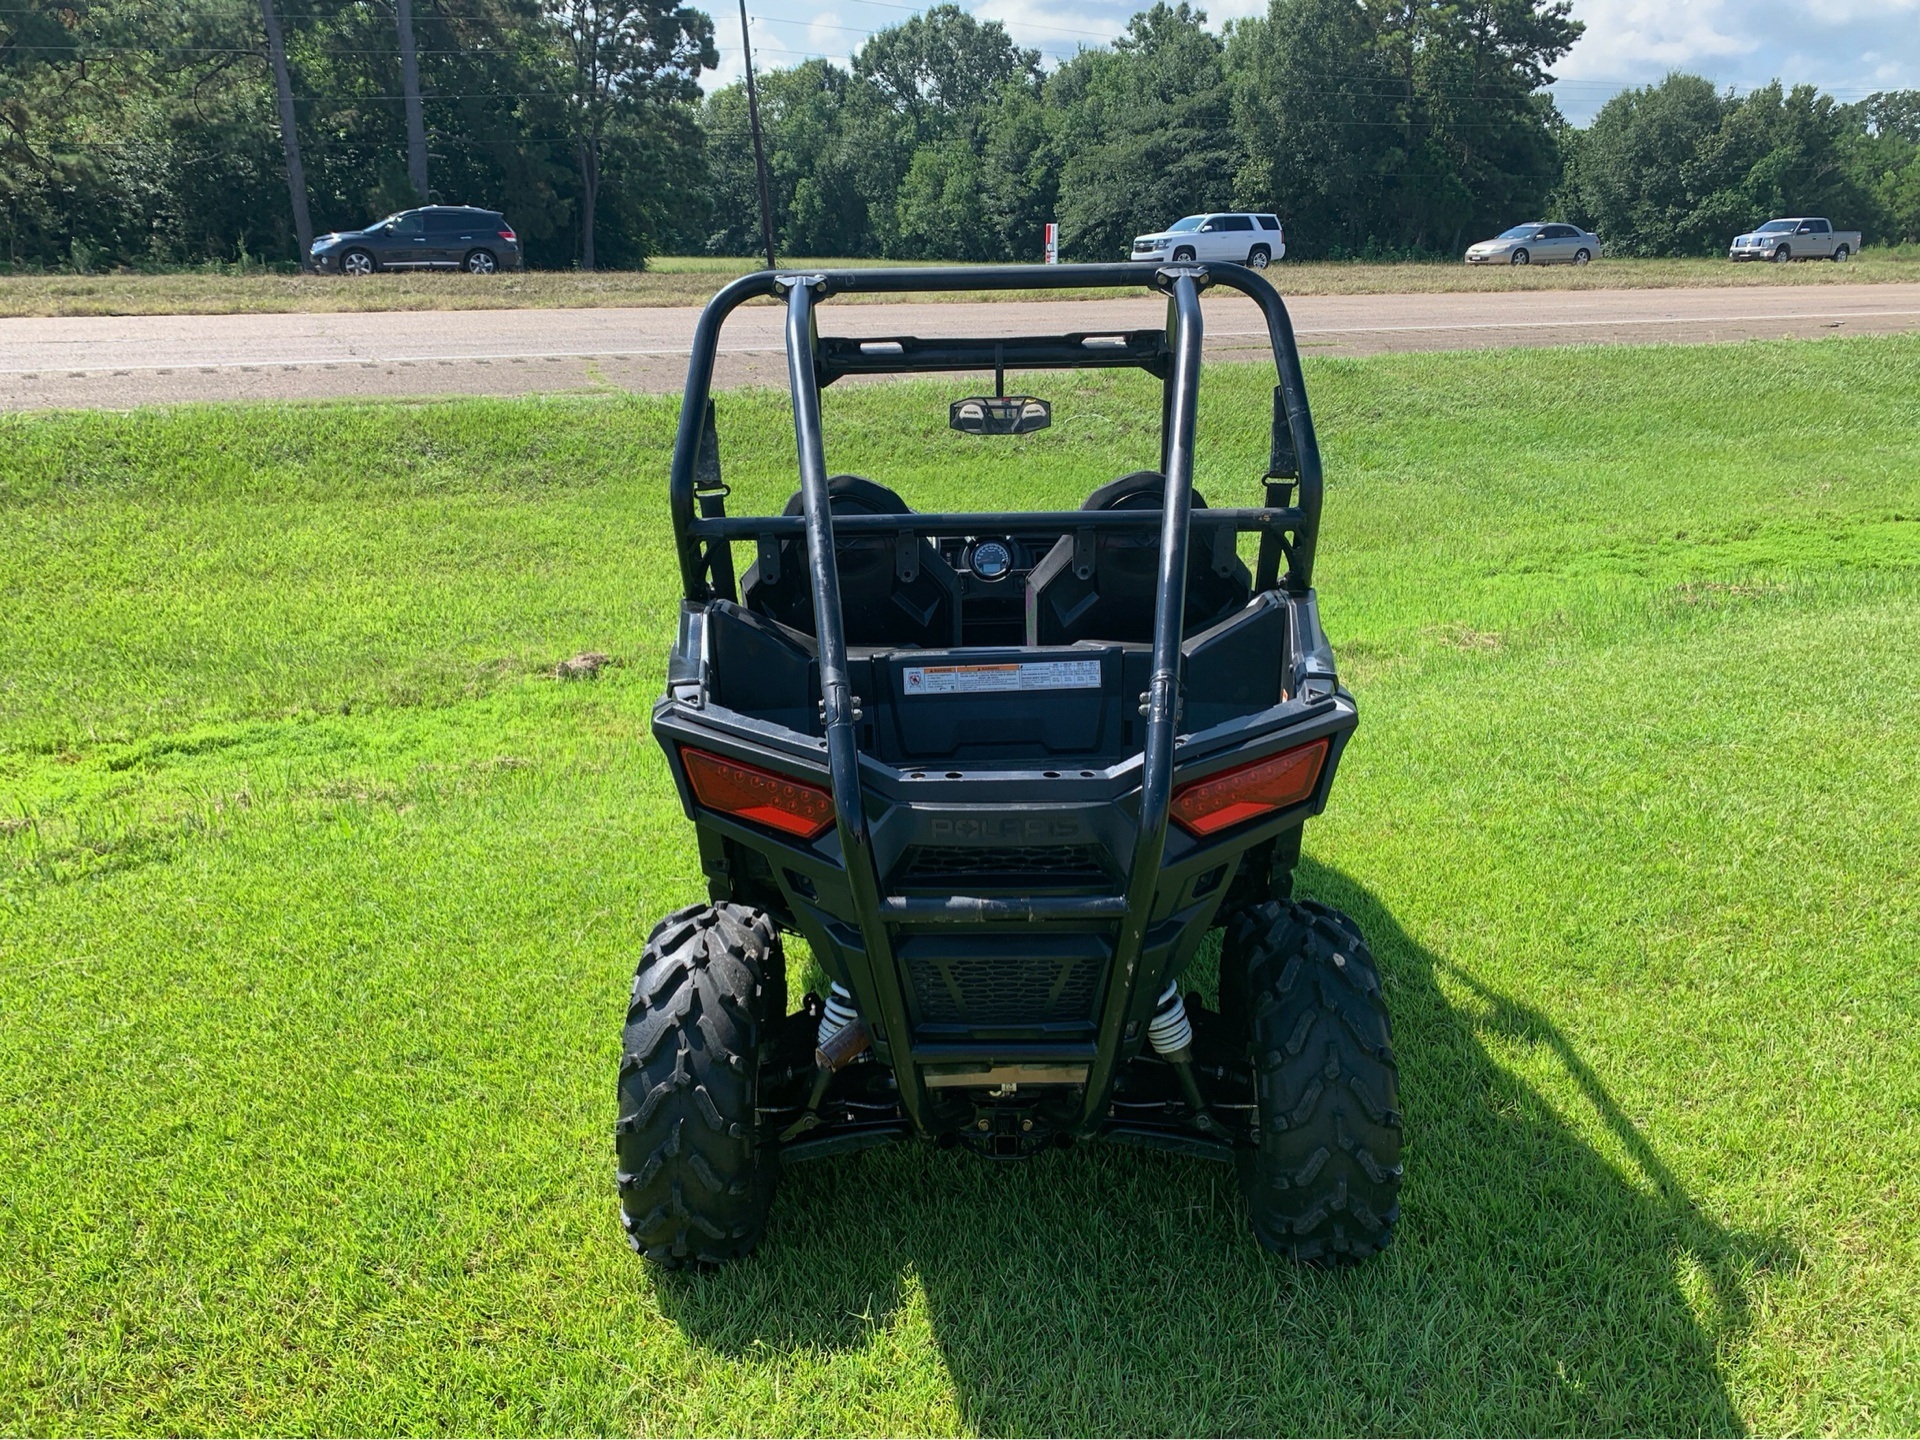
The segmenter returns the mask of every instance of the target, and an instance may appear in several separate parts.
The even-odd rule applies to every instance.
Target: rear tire
[[[497,258],[490,250],[477,249],[468,253],[463,262],[463,267],[468,273],[486,275],[494,274],[498,268]]]
[[[1254,247],[1249,256],[1247,262],[1248,266],[1257,270],[1263,270],[1269,267],[1271,255],[1269,247],[1262,245]]]
[[[1591,262],[1591,252],[1585,248],[1576,249],[1573,259],[1573,264],[1577,266],[1585,266]]]
[[[1259,1122],[1257,1146],[1239,1153],[1240,1178],[1252,1228],[1263,1247],[1309,1265],[1354,1263],[1387,1247],[1397,1220],[1402,1126],[1389,1019],[1374,961],[1356,925],[1339,911],[1311,902],[1269,902],[1240,912],[1227,936],[1222,971],[1240,971],[1246,978]]]
[[[749,1254],[762,1236],[777,1177],[777,1153],[756,1134],[760,1052],[786,1010],[784,960],[777,932],[764,913],[739,905],[702,906],[679,910],[662,921],[649,936],[634,983],[623,1036],[616,1146],[621,1214],[632,1248],[666,1269],[723,1262]]]
[[[1850,248],[1844,244],[1836,247],[1831,259],[1837,263],[1844,263],[1850,258]]]

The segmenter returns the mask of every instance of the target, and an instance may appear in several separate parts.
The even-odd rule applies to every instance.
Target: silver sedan
[[[1569,224],[1549,222],[1529,222],[1514,227],[1494,238],[1471,246],[1465,256],[1467,264],[1496,264],[1519,265],[1554,263],[1586,264],[1602,255],[1598,236]]]

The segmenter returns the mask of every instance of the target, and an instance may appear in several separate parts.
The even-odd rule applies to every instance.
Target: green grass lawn
[[[1552,352],[1552,385],[1499,351],[1310,363],[1330,481],[1318,579],[1324,616],[1363,715],[1328,814],[1308,827],[1304,889],[1353,911],[1371,935],[1395,1012],[1408,1133],[1403,1230],[1388,1255],[1352,1273],[1299,1273],[1254,1247],[1228,1169],[1096,1144],[1007,1168],[917,1145],[789,1169],[762,1252],[720,1274],[657,1278],[627,1251],[614,1210],[611,1135],[618,1030],[633,960],[653,917],[701,895],[691,843],[648,730],[676,593],[663,490],[674,402],[633,396],[0,417],[0,1430],[12,1432],[1738,1432],[1920,1431],[1920,995],[1920,338]],[[1146,383],[1107,374],[1055,380],[1056,428],[1018,441],[975,441],[943,429],[949,386],[845,386],[828,395],[830,463],[896,484],[918,506],[1065,505],[1155,453]],[[1221,367],[1206,380],[1201,486],[1215,502],[1253,500],[1270,375]],[[793,442],[777,395],[722,397],[735,508],[785,499]],[[551,679],[556,660],[592,648],[623,661],[590,682]]]
[[[154,273],[123,271],[81,275],[53,272],[0,274],[0,317],[40,316],[699,306],[728,281],[760,266],[750,257],[655,257],[644,271],[531,271],[482,277],[450,272],[395,272],[357,279],[264,270],[201,269]],[[1920,282],[1920,245],[1871,246],[1847,263],[1735,264],[1721,258],[1654,259],[1606,258],[1589,266],[1469,267],[1459,259],[1414,262],[1282,261],[1271,274],[1288,295],[1370,294],[1772,286]],[[941,292],[916,296],[917,300],[1087,299],[1103,292],[1056,290],[1036,292]],[[783,268],[828,268],[927,263],[851,258],[782,256]],[[840,296],[838,304],[894,301],[895,295]]]

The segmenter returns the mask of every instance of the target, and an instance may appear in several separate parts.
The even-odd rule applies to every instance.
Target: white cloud
[[[968,7],[978,18],[1001,22],[1019,45],[1040,50],[1049,62],[1071,57],[1079,48],[1100,46],[1125,31],[1126,17],[1133,12],[1105,5],[1090,12],[1079,8],[1019,3],[1015,0],[986,0]]]
[[[756,74],[775,68],[787,68],[822,55],[845,66],[864,37],[833,8],[808,15],[795,14],[793,6],[752,4],[750,0],[749,11],[752,27],[752,50]],[[710,92],[741,80],[744,75],[737,2],[731,9],[721,4],[715,15],[720,64],[703,78],[703,87]]]
[[[1722,86],[1745,90],[1777,78],[1787,83],[1812,83],[1848,101],[1876,89],[1920,86],[1920,0],[1614,0],[1575,0],[1574,15],[1586,24],[1586,32],[1555,73],[1570,84],[1556,87],[1562,110],[1582,123],[1614,89],[1655,82],[1675,68],[1701,74]]]
[[[1702,74],[1720,86],[1744,90],[1774,79],[1815,84],[1849,101],[1877,89],[1920,87],[1920,0],[1574,0],[1574,13],[1587,27],[1582,39],[1556,69],[1559,106],[1575,123],[1585,123],[1604,100],[1623,87],[1655,83],[1674,68]],[[835,0],[831,9],[820,9],[821,0],[748,0],[755,17],[753,43],[757,68],[793,64],[815,53],[846,60],[869,32],[907,19],[904,0]],[[1020,44],[1039,49],[1051,64],[1123,33],[1129,17],[1150,0],[959,0],[981,18],[999,20]],[[735,81],[742,75],[736,2],[714,8],[721,50],[720,70],[705,79],[709,89]],[[1231,19],[1264,12],[1268,0],[1196,0],[1216,30]]]
[[[1696,0],[1693,4],[1677,5],[1660,0],[1577,0],[1573,14],[1585,23],[1587,31],[1555,72],[1562,78],[1614,80],[1629,75],[1654,74],[1753,51],[1759,42],[1735,33],[1724,24],[1725,0]]]

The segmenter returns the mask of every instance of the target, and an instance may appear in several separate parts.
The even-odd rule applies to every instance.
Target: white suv
[[[1261,269],[1285,255],[1284,235],[1279,219],[1273,214],[1243,213],[1216,213],[1187,216],[1168,227],[1165,231],[1136,237],[1131,248],[1131,260],[1156,262],[1211,261],[1238,263]]]

